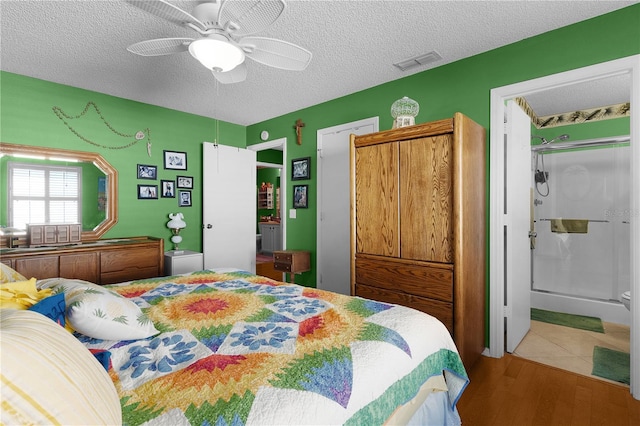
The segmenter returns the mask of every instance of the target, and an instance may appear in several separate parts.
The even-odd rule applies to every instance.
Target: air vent
[[[430,53],[423,54],[404,60],[394,64],[392,64],[401,70],[401,71],[405,71],[412,68],[423,65],[440,60],[442,57],[435,51],[428,52]]]

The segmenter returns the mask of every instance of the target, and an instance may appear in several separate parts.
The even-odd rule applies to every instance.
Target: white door
[[[531,224],[531,184],[532,174],[523,172],[531,170],[531,122],[529,117],[514,101],[508,101],[506,109],[507,114],[506,133],[506,195],[505,206],[507,227],[506,231],[505,264],[507,269],[505,279],[507,328],[506,333],[506,349],[509,353],[513,352],[529,330],[530,321],[531,250],[529,235]]]
[[[318,206],[317,223],[317,287],[321,289],[348,295],[350,291],[350,179],[349,145],[350,134],[362,135],[378,131],[378,117],[371,118],[324,129],[317,130],[318,168],[318,189],[317,202]]]
[[[214,268],[236,268],[255,273],[256,251],[257,190],[256,183],[256,151],[205,142],[203,149],[203,248],[205,269]]]

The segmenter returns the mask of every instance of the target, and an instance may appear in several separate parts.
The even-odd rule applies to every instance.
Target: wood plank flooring
[[[585,426],[596,425],[616,426],[621,425],[640,425],[640,401],[633,399],[627,387],[606,382],[521,358],[508,354],[501,358],[481,357],[469,373],[470,381],[457,406],[464,426],[488,425],[495,426],[515,426],[542,425],[546,426],[565,425]]]

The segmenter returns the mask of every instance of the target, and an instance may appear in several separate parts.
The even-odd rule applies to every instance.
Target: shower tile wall
[[[630,203],[629,177],[630,169],[630,150],[628,146],[544,153],[545,168],[548,173],[549,194],[546,198],[534,191],[534,196],[537,201],[534,208],[535,228],[537,234],[533,265],[533,289],[576,296],[605,300],[619,300],[620,293],[630,288],[629,265],[630,229],[628,224]],[[589,219],[588,233],[551,233],[551,222],[543,219]],[[545,184],[537,184],[543,194],[546,190]]]

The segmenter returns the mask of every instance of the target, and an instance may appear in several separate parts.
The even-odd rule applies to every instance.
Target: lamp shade
[[[244,61],[245,55],[243,51],[238,47],[230,43],[225,37],[214,34],[206,38],[198,39],[189,44],[189,50],[190,54],[199,61],[207,68],[213,71],[226,72],[233,69]]]
[[[176,214],[171,213],[169,216],[171,220],[167,223],[167,227],[171,229],[179,229],[186,228],[186,225],[187,226],[182,213],[178,213]]]

